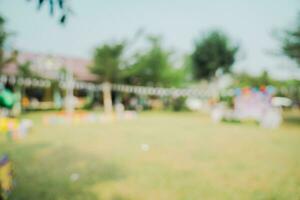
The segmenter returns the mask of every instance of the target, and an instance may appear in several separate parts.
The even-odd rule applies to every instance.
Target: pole
[[[103,96],[104,108],[104,112],[109,115],[111,115],[113,111],[112,99],[111,94],[111,84],[109,82],[105,82],[104,84],[103,82]]]
[[[68,70],[67,72],[66,83],[66,92],[65,107],[67,115],[72,115],[74,111],[74,98],[73,94],[74,86],[74,82],[72,72]]]

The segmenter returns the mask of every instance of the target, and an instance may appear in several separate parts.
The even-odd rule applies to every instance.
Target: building
[[[75,79],[79,81],[94,82],[97,78],[95,75],[90,73],[89,68],[90,61],[86,59],[78,58],[66,57],[58,55],[42,54],[33,53],[27,52],[19,52],[17,59],[18,64],[29,62],[32,64],[30,66],[32,71],[34,71],[38,75],[43,78],[52,79],[59,79],[59,73],[61,69],[65,69],[73,74]],[[11,63],[4,67],[2,73],[8,75],[17,75],[18,69],[18,65],[15,63]]]
[[[58,55],[42,54],[33,53],[27,52],[19,52],[17,58],[17,62],[7,64],[2,70],[2,74],[10,76],[18,76],[18,66],[25,63],[29,62],[31,71],[35,73],[39,77],[43,79],[54,80],[59,80],[62,75],[61,71],[66,71],[72,74],[76,81],[89,82],[96,82],[97,78],[96,75],[92,74],[89,69],[90,61],[86,59],[78,58],[66,57]],[[35,87],[31,87],[23,86],[21,93],[22,99],[27,99],[31,102],[35,102],[36,106],[32,106],[28,103],[27,107],[35,107],[39,109],[44,108],[50,109],[54,107],[55,98],[55,94],[59,93],[62,97],[66,95],[64,89],[60,89],[53,85],[47,88]],[[88,95],[87,90],[81,89],[74,89],[74,95],[78,97],[78,99],[87,97]],[[9,83],[5,86],[14,90],[16,89],[15,84],[9,84]]]

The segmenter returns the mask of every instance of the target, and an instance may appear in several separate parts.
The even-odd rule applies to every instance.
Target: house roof
[[[28,52],[20,52],[17,57],[18,63],[24,63],[30,61],[32,70],[41,76],[45,78],[58,78],[58,73],[61,68],[64,68],[72,72],[75,78],[80,81],[94,81],[98,78],[94,74],[90,73],[88,66],[89,66],[90,62],[89,60],[80,58],[65,57],[65,56],[45,54],[40,54]],[[17,65],[14,63],[10,63],[3,69],[3,73],[10,75],[17,75]]]

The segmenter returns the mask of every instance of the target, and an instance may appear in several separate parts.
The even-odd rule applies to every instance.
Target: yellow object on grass
[[[5,156],[0,160],[0,191],[3,193],[0,193],[0,198],[1,196],[3,197],[9,192],[11,191],[13,185],[12,172],[12,167],[11,163],[8,158],[9,157]]]
[[[0,133],[7,133],[9,131],[14,131],[19,127],[19,123],[17,119],[9,118],[0,118]]]

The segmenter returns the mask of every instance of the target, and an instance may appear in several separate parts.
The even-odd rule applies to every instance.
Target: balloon
[[[266,89],[269,94],[275,94],[276,90],[277,89],[273,86],[267,86],[267,88]]]
[[[266,92],[266,87],[262,85],[261,87],[260,85],[260,91],[264,93]]]
[[[243,87],[243,94],[250,94],[251,93],[251,89],[249,87],[245,87],[244,89]]]
[[[236,88],[234,91],[235,95],[237,96],[241,95],[241,89],[240,88]]]
[[[11,109],[16,101],[15,95],[10,91],[6,89],[5,89],[0,92],[0,106],[3,107]]]

